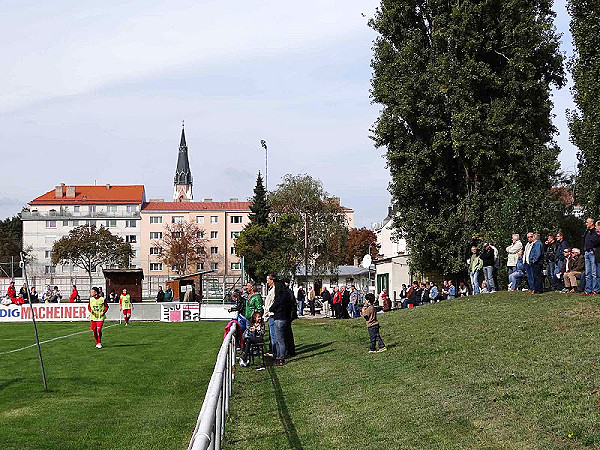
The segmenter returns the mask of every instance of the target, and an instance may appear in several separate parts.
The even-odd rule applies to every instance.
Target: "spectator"
[[[165,293],[162,288],[162,286],[160,286],[159,285],[157,294],[156,299],[157,302],[163,302],[165,297]]]
[[[469,273],[473,289],[473,294],[475,295],[480,293],[479,280],[479,273],[483,266],[483,262],[477,253],[478,251],[476,246],[471,246],[471,256],[469,260]]]
[[[392,307],[391,299],[390,298],[387,294],[387,289],[384,288],[381,293],[380,297],[382,300],[383,307],[383,311],[386,312],[391,311]]]
[[[526,274],[529,287],[528,293],[533,293],[534,286],[534,282],[532,270],[529,260],[529,256],[533,245],[533,233],[529,232],[527,235],[528,242],[525,246],[523,259],[524,261],[525,274]]]
[[[274,300],[269,310],[273,315],[273,319],[275,334],[275,366],[282,366],[285,362],[286,349],[285,342],[285,332],[286,324],[289,319],[290,313],[289,290],[282,281],[275,282],[274,293]]]
[[[520,249],[517,254],[517,261],[513,271],[509,275],[509,286],[508,291],[514,291],[518,289],[520,284],[520,280],[524,274],[524,267],[523,256],[524,252],[523,249]]]
[[[321,294],[322,300],[323,312],[322,312],[325,317],[328,317],[330,312],[329,310],[331,309],[332,317],[334,317],[332,305],[332,299],[331,294],[327,289],[325,286],[322,289]]]
[[[483,271],[485,280],[488,287],[488,292],[495,292],[495,288],[493,274],[494,270],[495,258],[494,251],[491,247],[491,243],[485,243],[482,250],[480,257],[482,261],[483,265]]]
[[[38,303],[39,301],[39,297],[35,287],[32,287],[30,293],[30,299],[31,303]]]
[[[498,272],[500,267],[500,263],[499,252],[497,248],[492,244],[494,243],[490,243],[490,247],[493,251],[494,255],[494,264],[492,274],[492,276],[494,284],[494,292],[495,292],[499,289],[498,278]]]
[[[523,249],[523,245],[519,239],[520,238],[519,234],[513,234],[511,238],[512,242],[506,249],[508,256],[507,260],[508,274],[509,275],[516,270],[517,261],[518,257],[517,255],[519,251]]]
[[[580,278],[585,271],[585,259],[580,255],[580,251],[577,247],[572,249],[566,248],[563,253],[564,257],[564,264],[559,275],[562,275],[565,287],[563,292],[568,293],[576,293],[578,284],[577,279]]]
[[[300,285],[297,294],[297,301],[298,313],[299,317],[304,315],[303,313],[305,301],[305,294],[303,285]]]
[[[50,300],[50,303],[60,303],[62,296],[59,290],[58,286],[54,286]]]
[[[419,305],[425,305],[429,303],[429,283],[420,282],[420,292]]]
[[[311,286],[313,285],[309,286],[308,299],[309,307],[311,316],[315,316],[315,299],[316,295],[313,286]]]
[[[269,326],[269,352],[265,355],[277,358],[277,350],[275,341],[276,337],[276,332],[274,324],[274,320],[273,315],[270,311],[270,309],[273,304],[275,297],[275,279],[273,274],[268,274],[266,279],[267,287],[267,294],[265,298],[264,307],[264,317],[268,320]]]
[[[596,262],[595,253],[600,244],[600,240],[595,228],[595,220],[589,217],[586,221],[586,230],[583,236],[583,245],[585,265],[585,291],[582,295],[595,295],[600,291],[600,287],[598,285],[598,279],[596,271]]]
[[[487,286],[487,283],[484,279],[481,284],[480,291],[481,294],[485,294],[489,293]]]
[[[429,298],[432,303],[435,302],[439,302],[439,292],[438,288],[432,280],[430,283],[429,296]]]
[[[459,284],[458,293],[459,297],[465,297],[469,295],[468,289],[464,282],[465,281],[460,281]]]
[[[533,280],[533,289],[535,294],[539,294],[543,293],[543,264],[544,250],[542,242],[540,240],[540,234],[536,232],[533,236],[533,241],[529,257],[529,263],[531,268]]]
[[[79,301],[79,295],[75,284],[73,284],[71,293],[69,297],[69,303],[73,303]]]
[[[354,285],[350,285],[350,290],[349,313],[351,318],[355,318],[358,317],[358,313],[357,306],[359,298],[359,294]]]
[[[19,294],[21,294],[24,299],[27,299],[28,297],[28,290],[27,285],[25,282],[21,288],[20,287]]]
[[[339,288],[335,287],[333,289],[334,292],[332,301],[334,313],[334,318],[339,319],[342,317],[341,311],[342,307],[342,293],[337,289]]]
[[[447,299],[455,299],[456,297],[456,288],[453,284],[453,282],[452,280],[448,280],[447,291]]]
[[[380,302],[377,303],[373,306],[377,306],[381,305],[385,306],[385,302],[388,297],[387,290],[386,288],[383,288],[379,296],[379,298]]]
[[[167,287],[164,293],[164,302],[172,302],[173,300],[173,292],[170,286],[167,286]]]
[[[261,313],[255,311],[250,317],[250,321],[243,335],[243,349],[240,358],[240,366],[244,367],[248,365],[249,353],[252,345],[258,345],[262,343],[263,338],[265,331],[264,321]],[[248,295],[251,296],[251,292],[249,288]]]
[[[45,303],[49,303],[52,296],[52,291],[50,287],[50,285],[46,285],[46,288],[42,296],[42,302]]]
[[[400,298],[402,302],[406,299],[408,298],[408,292],[406,284],[402,284],[400,294]]]
[[[256,313],[259,313],[261,316],[261,321],[264,312],[263,303],[262,297],[257,291],[254,285],[248,283],[246,287],[248,298],[246,304],[245,317],[249,319]]]
[[[417,281],[413,281],[407,293],[407,298],[406,303],[402,306],[408,307],[409,304],[416,306],[418,305],[418,296],[419,286]]]
[[[546,266],[546,277],[549,282],[551,290],[558,290],[556,282],[557,278],[555,276],[555,266],[556,268],[555,259],[556,251],[558,247],[558,244],[555,240],[554,235],[549,234],[545,243],[544,257],[544,261]]]
[[[232,301],[235,302],[234,306],[228,308],[228,312],[238,312],[238,322],[243,321],[245,326],[246,318],[246,304],[244,299],[241,295],[241,293],[237,288],[232,294]]]
[[[371,292],[365,295],[365,306],[363,307],[362,314],[365,319],[369,334],[370,342],[370,346],[369,353],[382,352],[386,351],[385,345],[379,333],[380,327],[376,315],[376,311],[373,304],[375,299],[374,295]],[[380,348],[376,351],[376,345]]]
[[[116,303],[117,301],[117,297],[116,293],[114,289],[113,288],[109,294],[108,299],[108,303]]]
[[[22,305],[25,303],[25,299],[22,293],[20,292],[16,298],[12,299],[13,303],[17,305]]]
[[[285,281],[287,292],[286,300],[288,303],[289,308],[288,319],[285,326],[284,331],[284,338],[285,342],[286,352],[285,358],[295,356],[295,345],[292,327],[292,322],[298,318],[297,309],[296,310],[297,304],[295,298],[292,291],[289,287],[289,281]]]
[[[557,250],[556,248],[555,259],[555,278],[557,278],[556,285],[559,289],[562,288],[562,279],[559,279],[556,275],[560,273],[562,266],[564,262],[564,252],[565,248],[570,248],[569,244],[564,238],[563,233],[559,231],[556,234]]]
[[[11,281],[7,290],[7,297],[11,299],[12,302],[17,296],[15,286],[15,282],[13,281]]]

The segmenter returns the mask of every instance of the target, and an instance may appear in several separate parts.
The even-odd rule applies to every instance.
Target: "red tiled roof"
[[[215,211],[219,210],[228,211],[249,211],[250,202],[171,202],[158,201],[160,202],[148,202],[143,205],[142,212],[151,211],[189,211]]]
[[[102,186],[75,186],[75,197],[67,197],[67,190],[68,186],[62,186],[62,190],[63,196],[57,198],[54,189],[44,194],[29,202],[30,205],[49,205],[72,204],[138,204],[143,202],[144,198],[144,185],[114,186],[100,185]]]

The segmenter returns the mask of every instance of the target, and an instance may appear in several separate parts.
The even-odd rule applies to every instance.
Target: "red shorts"
[[[127,315],[127,314],[131,315],[131,309],[124,309],[122,310],[123,314],[123,315]]]
[[[90,326],[90,328],[92,331],[97,330],[101,330],[101,329],[103,325],[103,321],[93,321],[92,319]]]

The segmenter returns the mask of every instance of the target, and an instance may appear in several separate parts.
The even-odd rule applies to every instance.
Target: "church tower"
[[[188,157],[188,150],[183,125],[182,127],[181,138],[180,142],[177,165],[174,180],[174,190],[173,201],[180,202],[190,201],[193,199],[192,190],[192,177]]]

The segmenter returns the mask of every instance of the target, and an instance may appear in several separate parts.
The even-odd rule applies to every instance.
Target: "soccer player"
[[[119,299],[120,309],[124,317],[125,322],[127,327],[131,316],[132,309],[133,309],[130,297],[126,289],[123,289],[122,294]]]
[[[91,289],[91,295],[88,305],[88,309],[90,313],[91,326],[90,327],[93,332],[96,343],[96,348],[102,348],[102,329],[103,323],[106,317],[105,314],[109,307],[104,298],[100,296],[100,291],[96,286]]]

